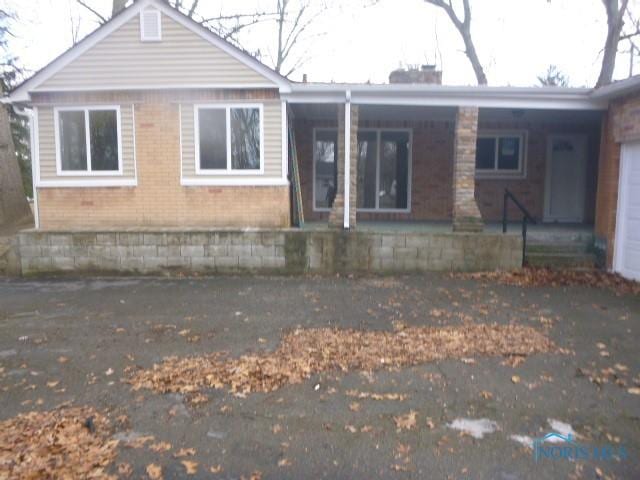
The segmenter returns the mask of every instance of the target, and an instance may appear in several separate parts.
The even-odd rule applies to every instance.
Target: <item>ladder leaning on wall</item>
[[[304,223],[304,214],[303,210],[301,186],[295,136],[292,125],[290,124],[288,129],[289,147],[289,164],[292,198],[292,224],[299,227],[303,227]]]

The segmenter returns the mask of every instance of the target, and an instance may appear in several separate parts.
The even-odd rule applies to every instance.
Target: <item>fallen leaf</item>
[[[351,425],[345,425],[345,429],[351,433],[355,433],[357,432],[357,428],[355,426]]]
[[[196,450],[193,448],[182,448],[172,456],[176,457],[174,458],[179,458],[183,457],[192,456],[196,454]]]
[[[54,388],[60,383],[59,380],[53,380],[55,381],[50,381],[46,383],[47,387],[52,388]]]
[[[409,430],[414,428],[417,423],[417,412],[412,410],[406,414],[393,417],[397,428],[401,430],[405,429]]]
[[[193,461],[184,460],[180,462],[185,468],[187,474],[192,475],[196,473],[197,473],[198,467],[198,463]]]
[[[156,464],[149,464],[146,468],[146,472],[150,479],[154,480],[158,480],[162,479],[162,467]]]
[[[628,393],[636,395],[640,395],[640,388],[638,387],[632,387],[627,389]]]
[[[68,358],[64,356],[61,356],[57,358],[58,363],[63,364],[67,363],[69,360]]]
[[[291,466],[292,462],[288,459],[287,458],[283,458],[278,461],[278,467],[280,467]]]
[[[520,383],[521,379],[520,376],[516,375],[513,375],[511,378],[512,383],[516,384]]]
[[[408,327],[400,331],[358,330],[327,328],[296,329],[286,334],[276,350],[261,352],[230,359],[222,352],[178,358],[169,357],[147,370],[136,370],[129,379],[134,389],[148,388],[163,392],[171,391],[175,393],[192,394],[205,388],[221,388],[227,386],[234,395],[241,397],[253,392],[272,392],[287,384],[298,384],[316,374],[333,370],[337,367],[344,372],[356,369],[371,377],[374,371],[383,368],[408,366],[448,358],[467,358],[476,354],[500,356],[508,354],[522,356],[555,350],[555,346],[546,335],[531,327],[519,325],[476,324],[466,323],[462,325],[439,327]],[[321,384],[315,384],[314,389],[319,390]],[[265,375],[257,372],[270,372]]]
[[[148,447],[151,450],[155,452],[162,452],[171,450],[172,447],[170,443],[166,442],[160,442],[153,444]]]
[[[222,473],[224,470],[222,466],[223,465],[218,464],[218,465],[210,467],[209,472],[215,474]]]
[[[349,409],[352,411],[356,412],[360,410],[360,404],[357,402],[352,402],[351,404],[350,402]]]
[[[106,376],[111,376],[114,372],[115,371],[111,368],[110,368],[106,370],[105,373]]]
[[[124,462],[119,464],[118,465],[117,470],[119,475],[125,477],[130,477],[133,472],[133,468],[131,464]]]

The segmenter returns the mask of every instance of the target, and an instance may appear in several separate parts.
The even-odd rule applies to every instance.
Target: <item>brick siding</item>
[[[289,188],[285,186],[248,186],[184,187],[180,185],[179,114],[177,102],[186,99],[242,98],[264,98],[273,94],[266,92],[204,93],[200,92],[91,94],[40,96],[39,101],[82,103],[86,101],[135,101],[136,137],[138,187],[97,188],[38,188],[40,221],[42,229],[132,227],[142,226],[221,227],[289,227]]]
[[[501,221],[504,189],[509,188],[535,217],[542,219],[544,212],[545,181],[548,137],[554,134],[585,134],[588,138],[587,182],[585,204],[585,223],[592,223],[594,219],[600,130],[592,123],[570,123],[514,120],[499,122],[482,121],[482,110],[480,114],[479,130],[525,130],[527,134],[527,176],[521,179],[476,179],[475,193],[478,205],[484,221]],[[413,132],[411,192],[411,213],[384,213],[358,212],[357,220],[404,220],[447,221],[452,220],[454,131],[456,124],[452,121],[408,121],[404,122],[382,121],[377,122],[365,121],[360,123],[360,128],[410,128]],[[296,119],[295,131],[306,220],[327,221],[328,213],[313,211],[313,128],[336,128],[336,122]],[[517,209],[512,205],[509,210],[509,219],[515,220],[520,218]]]

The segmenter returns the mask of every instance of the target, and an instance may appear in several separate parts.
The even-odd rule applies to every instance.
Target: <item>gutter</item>
[[[474,87],[404,84],[387,84],[373,85],[351,84],[292,84],[291,93],[281,95],[290,103],[343,103],[348,91],[351,92],[352,104],[424,106],[472,106],[488,108],[519,108],[563,110],[606,110],[609,104],[606,100],[592,97],[593,90],[587,88],[571,89],[552,87]]]
[[[627,79],[615,82],[610,84],[593,90],[591,94],[592,98],[603,100],[608,100],[625,95],[629,93],[640,91],[640,74]]]

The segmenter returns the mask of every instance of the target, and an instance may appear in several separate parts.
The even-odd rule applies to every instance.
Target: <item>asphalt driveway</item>
[[[640,297],[592,287],[518,287],[432,274],[419,276],[372,278],[315,278],[253,277],[0,280],[0,422],[31,410],[50,410],[64,403],[91,406],[108,415],[120,444],[112,474],[118,464],[130,466],[131,478],[145,478],[148,464],[161,466],[164,478],[408,478],[479,478],[508,480],[550,478],[640,478],[640,361]],[[180,357],[224,350],[231,356],[276,349],[283,334],[295,328],[322,327],[392,330],[399,321],[411,326],[459,325],[466,322],[528,325],[548,334],[560,351],[522,358],[475,357],[369,372],[328,372],[272,392],[236,396],[222,389],[207,391],[206,401],[192,405],[183,395],[133,389],[125,380],[130,369],[149,368],[171,354]],[[574,460],[543,457],[535,461],[531,442],[550,432],[571,435],[581,446],[610,454]],[[194,470],[189,474],[177,452],[186,448]],[[397,421],[409,413],[415,421],[406,429]],[[153,440],[136,448],[135,438],[153,435]],[[170,444],[166,449],[150,449],[149,444]]]

